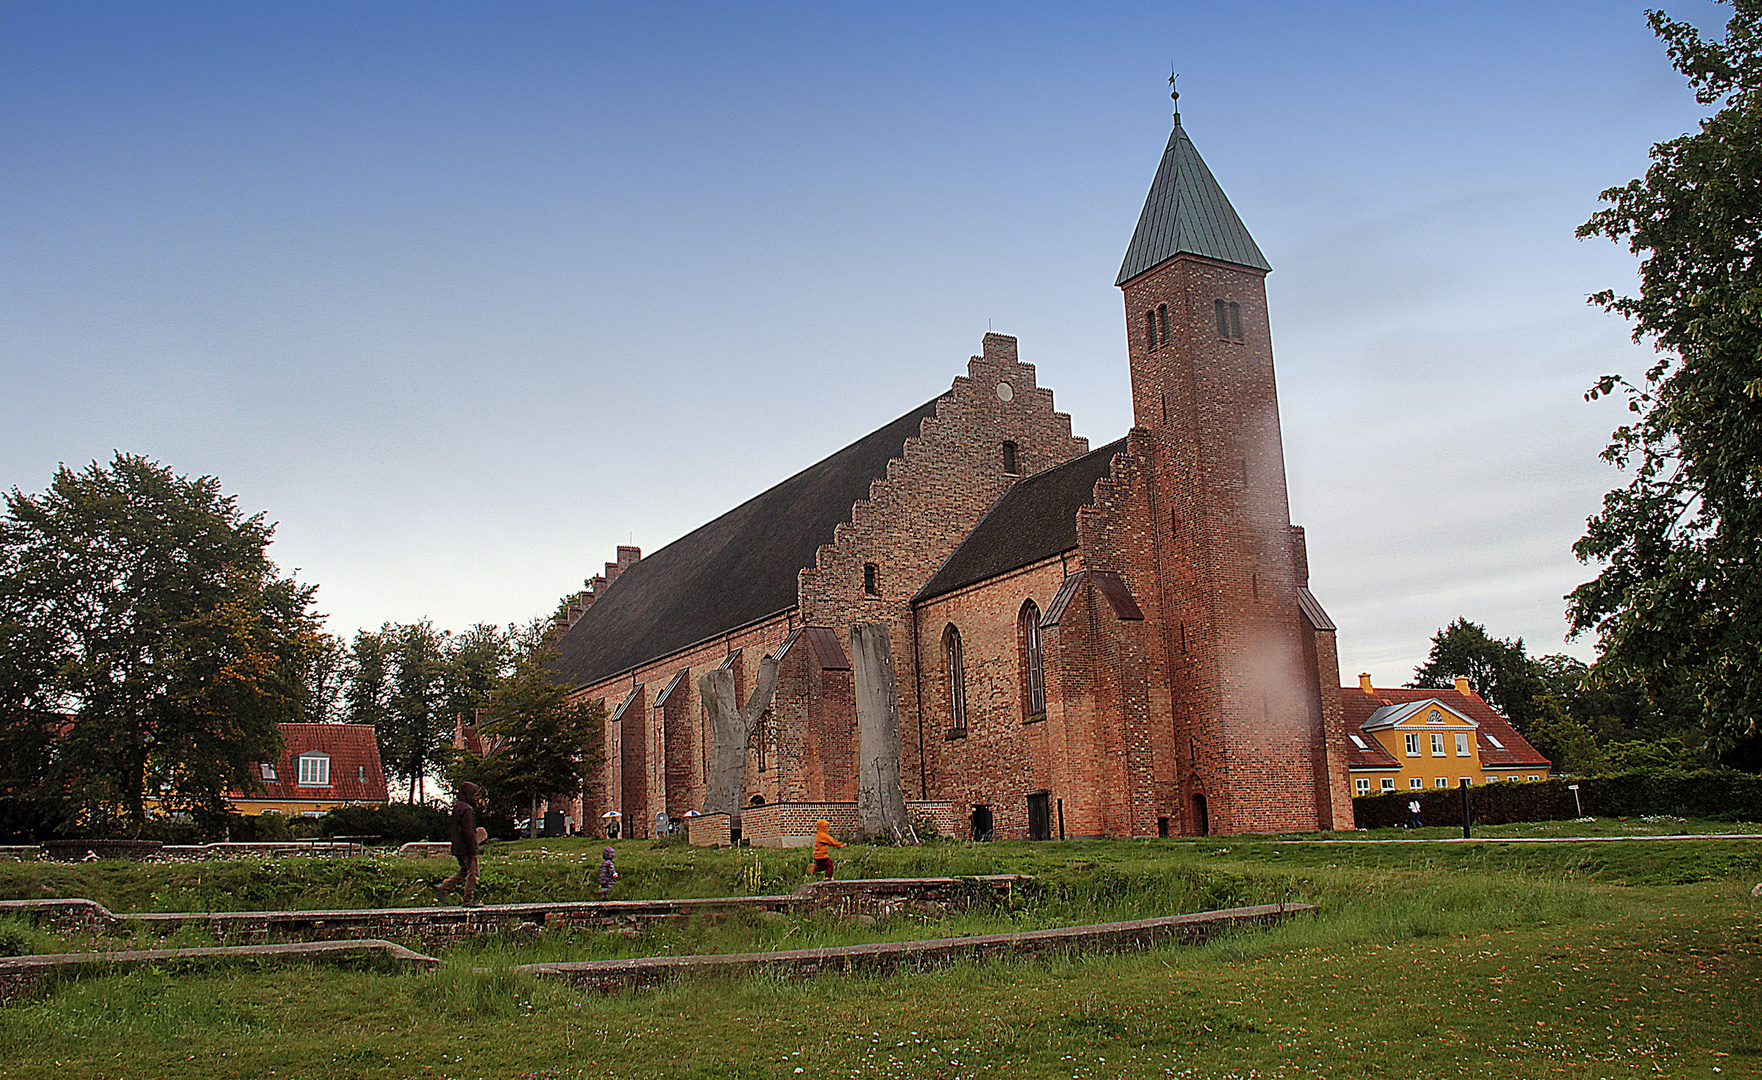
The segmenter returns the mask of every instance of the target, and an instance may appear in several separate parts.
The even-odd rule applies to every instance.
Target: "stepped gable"
[[[1264,271],[1272,269],[1180,124],[1178,116],[1115,283],[1120,286],[1181,253],[1193,254]]]
[[[1126,447],[1123,438],[1060,465],[1014,483],[917,594],[913,602],[921,602],[1078,547],[1077,512],[1093,500],[1096,482],[1108,475],[1112,457]]]
[[[923,421],[936,413],[935,398],[625,569],[561,637],[557,670],[576,688],[588,686],[727,631],[797,606],[797,574],[815,563],[816,552],[851,515],[853,504],[868,497],[871,483],[886,476],[889,462],[901,455],[907,439],[917,436]]]
[[[1449,688],[1376,688],[1367,692],[1359,686],[1342,687],[1341,693],[1346,731],[1358,732],[1379,708],[1433,699],[1476,722],[1480,759],[1484,767],[1531,766],[1546,769],[1551,763],[1528,743],[1498,711],[1476,693],[1460,694]],[[1490,734],[1504,746],[1495,746],[1487,739]]]

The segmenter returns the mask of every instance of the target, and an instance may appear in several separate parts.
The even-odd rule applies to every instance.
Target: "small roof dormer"
[[[1370,731],[1393,727],[1424,728],[1435,730],[1472,730],[1478,728],[1478,722],[1435,697],[1398,704],[1385,705],[1374,711],[1361,726],[1361,730]]]

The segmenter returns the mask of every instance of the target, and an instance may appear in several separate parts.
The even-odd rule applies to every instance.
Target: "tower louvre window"
[[[1240,303],[1218,299],[1214,303],[1218,339],[1227,341],[1240,342],[1244,341],[1241,319]]]
[[[1168,306],[1165,302],[1157,307],[1157,340],[1159,346],[1167,344],[1169,340],[1168,317]]]
[[[1003,473],[1010,475],[1019,475],[1020,471],[1018,461],[1018,445],[1013,441],[1004,441],[1002,445]]]
[[[878,565],[873,563],[865,563],[864,568],[864,591],[867,596],[874,597],[879,595],[878,574]]]
[[[1146,327],[1146,346],[1148,350],[1154,351],[1157,347],[1156,315],[1154,309],[1147,309],[1145,313]]]

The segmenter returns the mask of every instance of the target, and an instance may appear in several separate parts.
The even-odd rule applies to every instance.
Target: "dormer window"
[[[330,756],[322,753],[305,753],[298,757],[297,784],[303,786],[328,786],[330,782]]]
[[[1003,441],[1002,448],[1003,472],[1007,475],[1019,475],[1020,471],[1018,460],[1018,445],[1013,441]]]
[[[1244,339],[1241,318],[1240,303],[1218,299],[1214,301],[1217,326],[1218,339],[1241,343]]]
[[[865,563],[864,568],[864,592],[867,597],[879,597],[878,570],[878,565],[873,563]]]

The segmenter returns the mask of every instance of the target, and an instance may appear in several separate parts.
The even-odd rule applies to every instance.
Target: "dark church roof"
[[[1125,449],[1123,438],[1063,464],[1017,482],[998,501],[913,599],[919,602],[1034,563],[1077,547],[1076,511],[1092,501],[1095,482],[1107,475],[1113,455]]]
[[[934,399],[623,570],[560,640],[559,672],[575,687],[590,685],[724,632],[798,605],[797,572],[814,564],[817,548],[832,541],[835,526],[849,520],[854,503],[868,497],[870,483],[885,476],[889,460],[902,455],[905,441],[918,435],[922,420],[935,414]]]
[[[1177,255],[1189,253],[1267,271],[1271,268],[1177,120],[1164,153],[1115,284],[1119,286]]]

